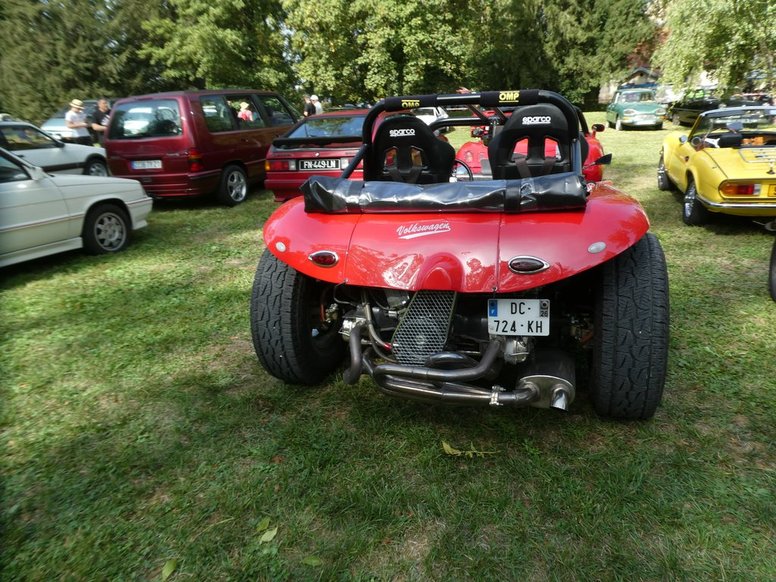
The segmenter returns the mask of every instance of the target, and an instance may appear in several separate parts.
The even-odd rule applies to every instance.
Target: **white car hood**
[[[55,185],[61,189],[76,188],[107,193],[128,192],[144,192],[139,182],[135,180],[129,179],[111,177],[59,174],[47,174],[48,178],[53,181]]]

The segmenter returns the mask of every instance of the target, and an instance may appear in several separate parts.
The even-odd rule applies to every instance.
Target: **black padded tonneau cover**
[[[361,181],[312,175],[301,187],[304,197],[305,211],[309,213],[400,213],[423,212],[498,212],[515,213],[519,212],[584,209],[587,195],[586,184],[582,176],[572,172],[515,180],[465,181],[422,185],[385,181]]]

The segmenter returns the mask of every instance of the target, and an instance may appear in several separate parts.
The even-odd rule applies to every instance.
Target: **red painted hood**
[[[305,213],[302,197],[292,200],[279,208],[264,225],[264,239],[271,252],[281,260],[302,273],[332,283],[408,290],[431,289],[473,293],[514,292],[549,284],[593,267],[619,254],[637,242],[649,228],[647,217],[638,203],[605,183],[595,184],[584,211],[505,213],[329,214]],[[515,256],[533,256],[547,262],[551,267],[534,275],[518,275],[509,270],[508,263]],[[340,260],[335,266],[326,268],[313,264],[308,255],[318,251],[336,252]]]

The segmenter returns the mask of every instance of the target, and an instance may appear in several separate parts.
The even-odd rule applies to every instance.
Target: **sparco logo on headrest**
[[[410,128],[406,129],[394,129],[389,131],[389,136],[392,137],[415,136],[415,130]]]
[[[551,116],[527,116],[522,118],[522,125],[546,125],[551,124]]]

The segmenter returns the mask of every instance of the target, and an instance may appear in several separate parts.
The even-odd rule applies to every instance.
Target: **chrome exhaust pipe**
[[[539,397],[531,405],[535,407],[550,408],[567,411],[575,398],[575,372],[574,361],[571,355],[559,350],[544,350],[536,353],[534,360],[529,364],[525,374],[517,383],[517,389],[532,389],[538,391]]]

